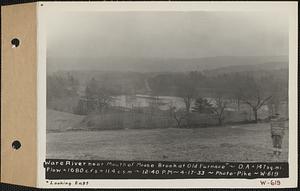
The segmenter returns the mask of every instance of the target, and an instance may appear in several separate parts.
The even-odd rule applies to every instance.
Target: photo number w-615
[[[281,181],[279,180],[274,180],[262,181],[261,179],[260,184],[262,185],[266,185],[277,186],[281,185]]]

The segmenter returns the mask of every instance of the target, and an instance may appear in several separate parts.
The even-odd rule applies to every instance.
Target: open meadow
[[[47,133],[47,158],[52,159],[70,159],[103,160],[132,160],[187,161],[237,161],[241,162],[252,161],[260,161],[264,162],[277,161],[288,161],[288,131],[286,130],[283,142],[283,152],[279,158],[272,157],[272,145],[270,133],[270,123],[259,123],[257,124],[252,124],[233,126],[211,127],[207,128],[187,129],[170,128],[160,129],[124,129],[120,130],[78,131],[51,132]]]

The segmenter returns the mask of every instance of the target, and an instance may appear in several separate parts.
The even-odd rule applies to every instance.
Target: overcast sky
[[[109,57],[152,58],[192,58],[216,56],[231,56],[288,55],[288,21],[286,16],[278,13],[240,12],[202,12],[80,12],[58,13],[52,15],[47,18],[47,53],[48,57],[84,57],[105,58]]]

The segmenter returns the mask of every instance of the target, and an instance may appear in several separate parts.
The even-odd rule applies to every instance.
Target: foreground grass
[[[204,128],[192,129],[178,129],[174,128],[158,129],[139,129],[117,130],[85,131],[47,132],[47,158],[70,159],[107,160],[150,160],[173,161],[237,161],[241,162],[252,161],[259,161],[263,162],[274,161],[288,161],[288,130],[283,140],[283,154],[278,158],[272,157],[272,144],[270,134],[270,125],[266,123],[253,124],[234,126]]]

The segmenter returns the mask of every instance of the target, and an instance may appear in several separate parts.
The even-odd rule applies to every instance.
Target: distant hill
[[[215,57],[191,58],[121,58],[117,57],[111,58],[61,58],[47,57],[47,71],[51,73],[55,71],[62,70],[68,71],[73,70],[108,71],[122,71],[145,72],[182,72],[195,70],[202,71],[212,70],[221,68],[230,67],[226,70],[244,70],[248,67],[250,69],[263,67],[267,67],[266,65],[262,66],[258,66],[261,64],[268,64],[273,68],[272,64],[279,65],[288,63],[288,56],[219,56]]]
[[[266,62],[268,63],[249,65],[238,65],[223,67],[215,69],[209,70],[204,70],[204,73],[207,75],[216,75],[226,73],[239,72],[243,72],[248,71],[246,72],[264,71],[271,71],[283,69],[288,69],[288,62]]]

